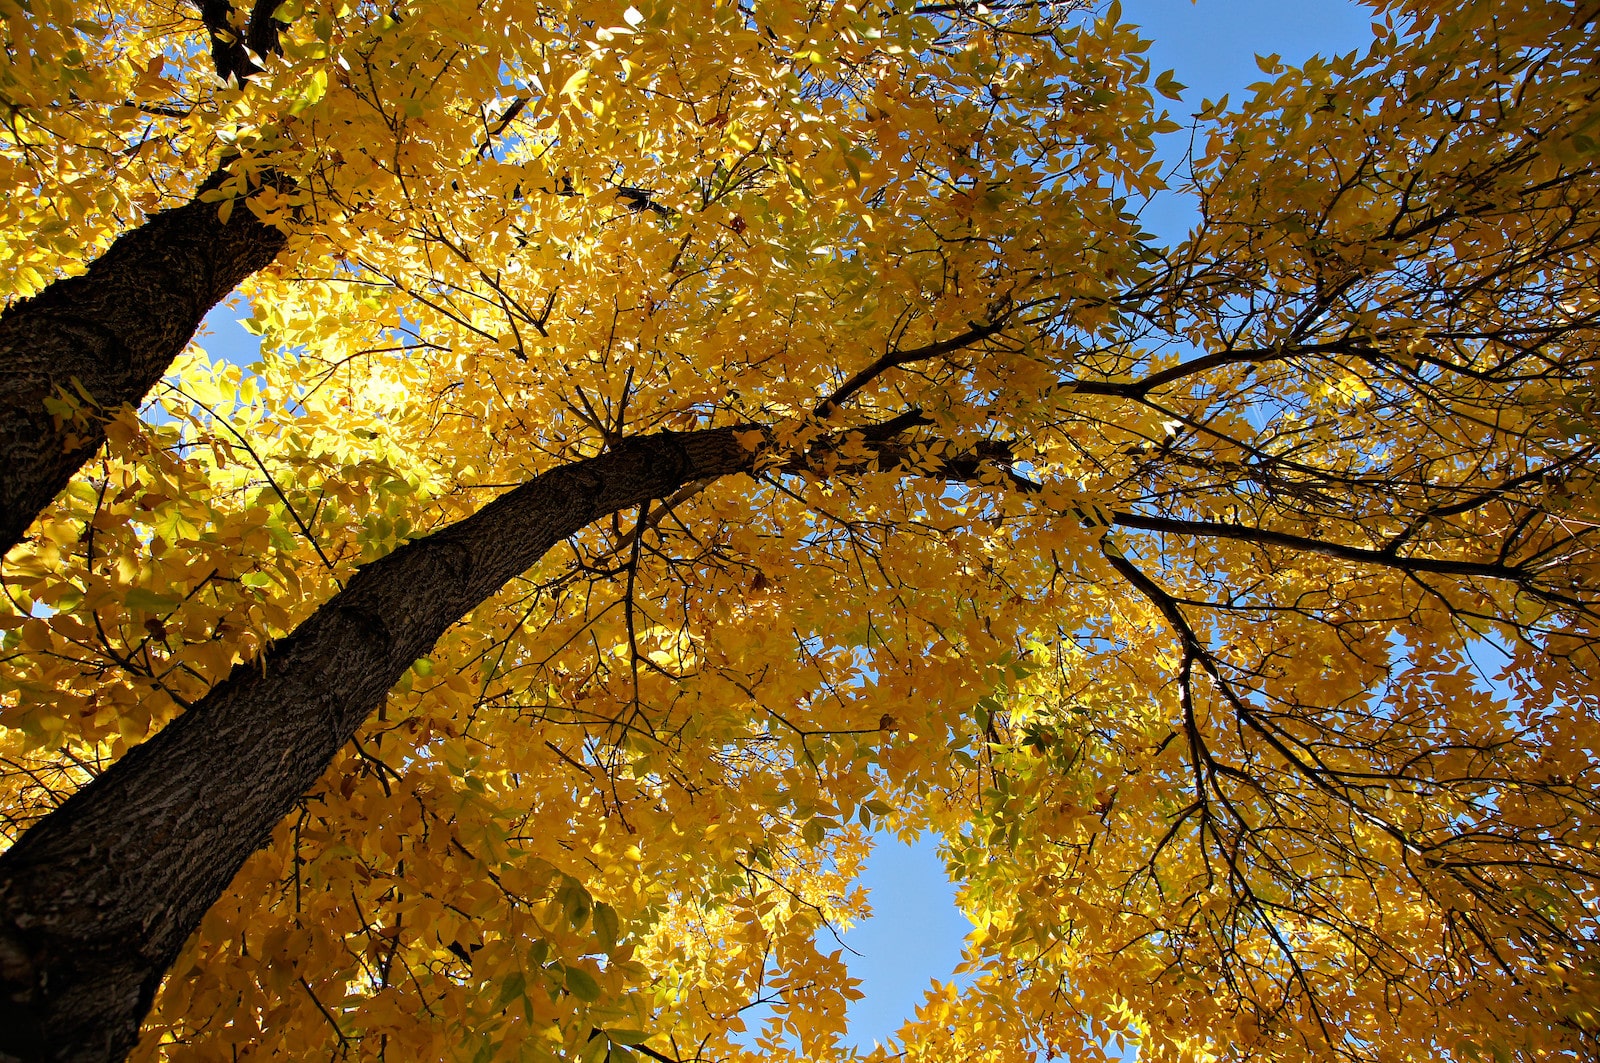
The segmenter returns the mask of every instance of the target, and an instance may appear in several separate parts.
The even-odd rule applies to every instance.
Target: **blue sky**
[[[1237,101],[1246,86],[1263,78],[1254,56],[1276,53],[1292,64],[1316,53],[1331,54],[1365,48],[1372,39],[1369,8],[1346,0],[1123,0],[1123,19],[1143,27],[1153,42],[1148,54],[1155,72],[1171,69],[1186,88],[1183,102],[1169,107],[1181,122],[1203,98],[1215,99],[1227,92]],[[866,996],[849,1008],[849,1040],[863,1049],[888,1040],[919,1004],[931,978],[947,979],[960,959],[962,940],[970,925],[954,906],[954,888],[945,877],[935,839],[925,837],[911,847],[884,836],[868,865],[864,882],[870,891],[874,916],[844,936],[849,966]],[[1141,215],[1146,228],[1169,240],[1181,237],[1194,219],[1193,206],[1175,197],[1151,204]],[[1162,148],[1180,158],[1188,139],[1187,133],[1172,134]]]
[[[1236,104],[1245,95],[1247,86],[1264,78],[1255,56],[1277,54],[1292,65],[1314,54],[1337,54],[1365,48],[1372,41],[1370,8],[1349,0],[1123,0],[1124,20],[1141,26],[1152,43],[1148,53],[1154,72],[1171,69],[1185,89],[1182,102],[1167,105],[1177,121],[1185,121],[1204,99],[1216,100],[1227,93]],[[1195,217],[1193,206],[1174,194],[1154,202],[1141,215],[1146,229],[1173,240],[1182,236]],[[1176,161],[1181,159],[1190,137],[1187,130],[1167,136],[1160,147]]]

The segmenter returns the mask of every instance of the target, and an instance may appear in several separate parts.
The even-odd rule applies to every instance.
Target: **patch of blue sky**
[[[879,831],[865,880],[872,897],[873,915],[844,934],[847,965],[864,996],[848,1005],[848,1043],[866,1052],[875,1044],[887,1045],[924,999],[932,979],[966,985],[971,979],[952,974],[961,961],[964,938],[974,927],[956,905],[956,885],[949,880],[937,837],[927,834],[910,841]]]
[[[221,360],[246,369],[259,362],[261,354],[261,338],[243,325],[252,315],[251,307],[243,295],[236,292],[208,313],[195,337],[195,342],[214,360]]]
[[[1260,0],[1124,0],[1123,18],[1145,29],[1152,43],[1147,54],[1153,71],[1174,70],[1178,82],[1185,86],[1181,102],[1169,104],[1176,122],[1186,123],[1205,100],[1216,101],[1227,95],[1235,102],[1264,76],[1255,59],[1274,56],[1293,66],[1314,55],[1342,54],[1364,48],[1371,39],[1372,9],[1353,0],[1305,0],[1289,3]],[[1197,199],[1176,187],[1153,198],[1139,214],[1144,227],[1165,241],[1180,241],[1199,219]],[[1181,186],[1195,136],[1190,128],[1161,136],[1157,148],[1174,186]]]

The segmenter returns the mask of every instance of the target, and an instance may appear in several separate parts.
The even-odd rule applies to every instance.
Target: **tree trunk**
[[[132,1047],[159,983],[184,943],[249,855],[256,851],[413,662],[452,624],[536,562],[549,548],[602,515],[668,495],[686,482],[750,469],[756,456],[737,442],[735,427],[640,437],[604,455],[547,472],[451,527],[403,546],[359,571],[345,588],[260,659],[240,665],[204,698],[29,830],[0,860],[0,1059],[36,1061],[120,1061]]]
[[[104,440],[104,418],[125,405],[137,405],[187,344],[207,312],[252,273],[269,264],[286,245],[283,232],[262,222],[240,201],[226,223],[219,220],[219,204],[195,201],[160,213],[118,238],[84,275],[61,279],[0,315],[0,557],[19,542],[27,528]],[[46,409],[44,401],[62,391],[76,396],[81,389],[95,406],[82,421],[63,423]],[[215,187],[226,174],[219,170],[200,189]]]

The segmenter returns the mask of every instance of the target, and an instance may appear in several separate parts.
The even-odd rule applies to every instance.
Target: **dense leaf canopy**
[[[0,0],[0,274],[10,318],[44,304],[101,255],[186,202],[215,226],[271,231],[238,269],[263,356],[244,368],[188,345],[143,402],[56,372],[36,408],[87,461],[6,558],[0,616],[0,799],[13,843],[175,718],[291,658],[334,691],[352,662],[313,626],[377,586],[401,629],[408,585],[377,563],[450,542],[474,574],[493,550],[448,537],[501,492],[584,501],[548,544],[517,517],[472,540],[533,552],[505,580],[428,615],[434,628],[311,767],[321,775],[210,907],[145,1014],[136,1059],[838,1059],[851,984],[834,934],[867,910],[855,878],[875,830],[938,833],[972,921],[965,989],[939,985],[889,1052],[927,1061],[1115,1058],[1126,1041],[1148,1060],[1585,1060],[1600,1048],[1600,565],[1600,396],[1600,7],[1585,0],[1401,0],[1376,12],[1370,49],[1288,68],[1268,58],[1248,100],[1182,104],[1118,12],[1044,3],[676,3],[616,0],[129,2]],[[1173,247],[1140,230],[1138,208],[1165,182],[1197,196],[1202,220]],[[663,440],[690,449],[664,488],[615,486]],[[233,763],[164,763],[165,774],[223,778],[291,755],[267,745]],[[1179,126],[1194,124],[1192,164],[1174,176],[1155,161],[1151,137]]]

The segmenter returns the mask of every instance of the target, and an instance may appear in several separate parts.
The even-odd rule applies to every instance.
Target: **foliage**
[[[875,829],[940,832],[973,920],[970,990],[936,987],[897,1048],[913,1059],[1105,1058],[1125,1038],[1150,1059],[1586,1059],[1600,1035],[1596,501],[1600,85],[1594,5],[1512,0],[1401,3],[1379,14],[1370,50],[1289,68],[1269,59],[1249,101],[1201,107],[1190,174],[1204,220],[1174,248],[1139,230],[1137,206],[1163,185],[1150,138],[1171,130],[1137,33],[1114,13],[1032,4],[839,5],[292,0],[276,8],[277,50],[224,83],[199,7],[36,0],[4,7],[3,251],[8,298],[30,295],[228,163],[232,182],[202,195],[284,225],[291,247],[247,286],[263,360],[244,369],[191,349],[142,412],[115,414],[104,450],[7,559],[0,781],[12,837],[308,615],[362,564],[471,513],[502,489],[645,432],[744,423],[766,427],[764,472],[709,482],[587,528],[453,628],[399,686],[212,911],[159,994],[138,1058],[699,1059],[837,1057],[851,983],[830,932],[867,911],[853,880]],[[892,461],[819,440],[914,413]],[[757,1000],[773,1006],[758,1036],[739,1017]]]

